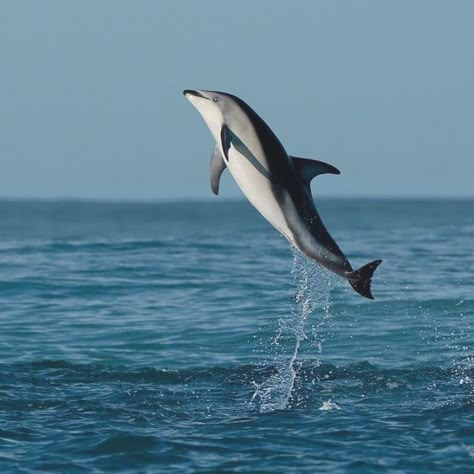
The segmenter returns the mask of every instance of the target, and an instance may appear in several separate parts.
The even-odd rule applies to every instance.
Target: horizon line
[[[61,197],[9,196],[0,196],[0,203],[12,202],[37,203],[85,203],[124,204],[149,204],[172,203],[190,203],[194,202],[199,203],[247,202],[247,199],[243,197],[225,197],[218,200],[214,197],[167,197],[145,198],[92,197],[77,197],[65,196]],[[427,194],[425,195],[326,195],[318,196],[318,200],[331,201],[355,200],[408,201],[469,201],[474,200],[474,195],[435,195]]]

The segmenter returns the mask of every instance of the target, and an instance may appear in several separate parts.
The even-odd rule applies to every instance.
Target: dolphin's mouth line
[[[188,89],[183,91],[183,95],[186,95],[184,96],[190,95],[203,98],[209,100],[210,100],[209,98],[205,96],[201,93],[198,91],[192,90],[188,90]]]

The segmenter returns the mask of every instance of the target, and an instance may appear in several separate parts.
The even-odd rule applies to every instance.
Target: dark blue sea
[[[474,200],[322,200],[317,203],[327,227],[356,268],[378,257],[384,259],[372,282],[375,301],[364,300],[347,285],[299,255],[248,203],[217,200],[208,202],[150,203],[46,202],[0,201],[0,472],[43,473],[117,472],[124,473],[266,473],[473,473],[474,464]]]

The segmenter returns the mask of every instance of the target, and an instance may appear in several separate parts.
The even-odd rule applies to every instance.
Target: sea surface
[[[317,204],[328,229],[356,268],[378,257],[384,260],[373,278],[374,302],[362,298],[345,283],[299,255],[247,202],[218,200],[208,202],[126,203],[0,201],[0,472],[234,473],[474,473],[474,200],[322,200]]]

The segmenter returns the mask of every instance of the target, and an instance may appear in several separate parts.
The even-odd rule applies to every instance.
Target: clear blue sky
[[[0,197],[66,197],[123,199],[211,198],[208,171],[213,144],[209,131],[195,109],[180,94],[184,88],[216,89],[234,93],[248,102],[276,132],[289,153],[322,159],[340,168],[342,175],[317,178],[313,189],[322,195],[414,195],[473,196],[474,188],[474,1],[461,1],[361,1],[170,1],[34,1],[3,0],[0,4]],[[241,195],[229,176],[224,177],[220,193],[227,198]]]

